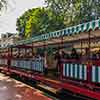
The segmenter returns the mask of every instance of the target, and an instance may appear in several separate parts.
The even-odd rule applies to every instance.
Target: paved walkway
[[[43,95],[41,91],[37,90],[26,85],[20,82],[10,78],[2,74],[0,74],[0,100],[54,100],[50,98]]]

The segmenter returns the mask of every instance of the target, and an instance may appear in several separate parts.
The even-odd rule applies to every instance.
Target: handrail
[[[68,63],[66,62],[71,63],[81,63],[83,61],[79,59],[62,59],[61,61],[64,63]]]

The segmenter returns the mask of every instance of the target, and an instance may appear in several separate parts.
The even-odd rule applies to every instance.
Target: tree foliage
[[[24,37],[29,38],[31,36],[35,35],[49,32],[64,28],[63,17],[61,16],[56,16],[50,9],[44,8],[35,8],[31,9],[27,11],[21,16],[17,19],[17,23],[16,26],[17,24],[17,29],[20,33],[24,35]]]
[[[45,0],[48,6],[48,8],[52,9],[52,11],[56,12],[54,13],[62,14],[63,17],[64,15],[64,19],[65,21],[67,26],[72,25],[78,24],[85,21],[89,21],[93,19],[97,19],[100,15],[100,0]]]
[[[5,0],[0,0],[0,12],[4,6],[6,9],[7,5],[7,1]]]
[[[64,28],[68,26],[70,26],[86,22],[91,20],[96,19],[100,17],[100,0],[45,0],[47,7],[43,8],[36,8],[30,9],[23,14],[23,15],[18,18],[17,23],[17,29],[22,35],[22,32],[24,37],[29,37],[35,35],[49,32],[57,30]]]

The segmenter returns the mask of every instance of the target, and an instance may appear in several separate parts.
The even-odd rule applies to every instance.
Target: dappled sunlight
[[[6,80],[6,82],[9,78],[9,77],[2,74],[0,74],[0,80],[3,81],[1,80]]]
[[[15,80],[14,81],[16,84],[20,84],[22,82]]]
[[[1,79],[0,86],[0,100],[53,100],[44,95],[45,94],[41,91],[31,87],[25,84],[14,79],[12,79],[2,74],[0,74],[0,81]]]
[[[16,94],[15,97],[17,99],[21,99],[22,97],[22,95],[18,94]]]
[[[14,86],[15,87],[25,87],[25,84],[20,83],[19,85],[19,83]]]
[[[8,87],[6,86],[2,86],[1,88],[0,86],[0,91],[4,91],[8,89]]]
[[[43,92],[37,91],[32,94],[36,95],[41,96],[41,93]]]
[[[11,79],[7,79],[6,82],[11,82],[12,80]]]

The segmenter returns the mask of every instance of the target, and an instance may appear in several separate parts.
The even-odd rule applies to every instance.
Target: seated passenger
[[[75,48],[73,48],[71,54],[71,59],[79,59],[79,54],[77,52]]]
[[[97,59],[96,54],[97,53],[93,53],[92,58],[92,60],[96,60]]]
[[[70,58],[68,53],[65,53],[63,50],[62,52],[62,58],[65,59],[69,59]]]
[[[58,76],[61,68],[62,59],[64,59],[64,55],[65,53],[60,50],[55,53],[55,57],[54,57],[56,61],[56,68],[57,74]]]
[[[48,75],[48,70],[47,57],[47,52],[45,52],[44,57],[44,75]]]
[[[100,61],[100,49],[97,53],[98,54],[98,58]]]

